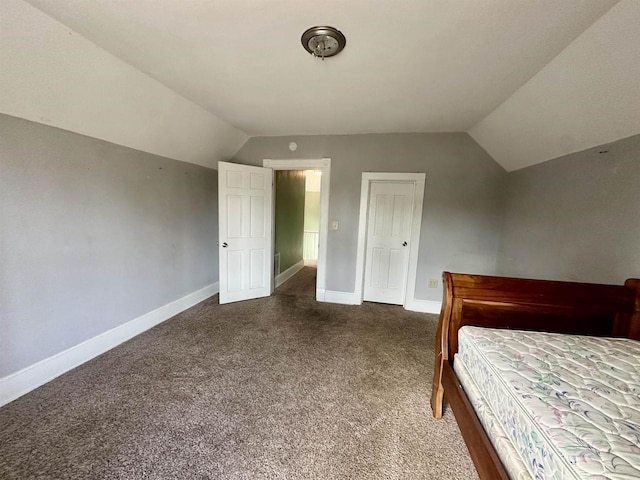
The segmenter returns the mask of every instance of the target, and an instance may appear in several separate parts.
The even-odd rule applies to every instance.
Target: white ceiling
[[[247,140],[247,135],[120,59],[111,54],[22,0],[0,0],[0,113],[56,127],[143,151],[212,168],[217,165],[217,160],[229,160]]]
[[[470,133],[502,166],[511,171],[640,133],[640,0],[626,0],[616,5],[493,112],[471,129]]]
[[[614,5],[619,0],[376,0],[326,0],[322,3],[293,0],[28,0],[31,4],[123,60],[251,136],[338,133],[468,131],[508,99]],[[311,57],[300,45],[300,36],[307,27],[321,24],[334,25],[347,36],[347,47],[339,56],[323,61]],[[498,161],[510,171],[509,158]],[[492,141],[478,140],[486,148]],[[516,148],[507,155],[519,155]]]

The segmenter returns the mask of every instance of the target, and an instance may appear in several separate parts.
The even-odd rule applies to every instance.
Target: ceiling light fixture
[[[301,40],[303,47],[311,54],[322,59],[336,55],[343,50],[346,44],[346,38],[340,31],[333,27],[327,26],[317,26],[308,29],[302,35]]]

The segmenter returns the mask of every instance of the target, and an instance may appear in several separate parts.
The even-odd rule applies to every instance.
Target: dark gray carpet
[[[407,312],[400,307],[375,304],[352,306],[316,303],[313,296],[315,269],[307,267],[269,298],[219,306],[217,295],[0,409],[0,479],[200,478],[241,479],[281,478],[286,479],[468,479],[477,477],[450,410],[442,421],[433,420],[429,406],[436,316]]]

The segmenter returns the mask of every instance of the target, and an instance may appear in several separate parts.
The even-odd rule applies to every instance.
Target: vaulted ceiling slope
[[[162,156],[215,168],[218,160],[231,158],[247,139],[247,135],[186,98],[101,48],[44,13],[21,0],[0,0],[0,113],[6,114],[71,131]]]
[[[507,170],[514,170],[561,156],[635,135],[640,133],[640,0],[624,0],[615,6],[581,35],[494,111],[472,128],[469,133]]]
[[[570,150],[592,147],[597,121],[571,117],[568,125],[564,120],[573,105],[592,101],[591,79],[601,84],[599,108],[618,106],[606,99],[623,97],[633,88],[629,82],[608,82],[606,75],[600,79],[597,64],[604,56],[607,69],[629,76],[636,70],[620,68],[623,55],[609,54],[608,48],[616,48],[636,20],[631,16],[620,33],[619,24],[607,22],[608,17],[640,8],[638,0],[578,0],[493,0],[485,3],[474,0],[387,0],[326,0],[321,4],[291,0],[162,0],[115,1],[111,0],[28,0],[34,6],[117,57],[250,136],[340,133],[469,131],[508,171],[569,152],[561,149],[546,150],[538,144],[559,143]],[[347,48],[337,57],[321,61],[305,53],[298,39],[305,29],[316,24],[332,24],[347,35]],[[532,142],[530,129],[547,118],[559,116],[559,129],[549,128]],[[559,59],[569,55],[567,67],[543,81],[537,80]],[[596,138],[612,142],[636,126],[613,128]],[[549,100],[549,91],[561,83],[567,92],[561,99]],[[516,101],[533,83],[535,87],[524,103]],[[624,55],[637,54],[638,42],[624,50]],[[629,107],[621,123],[627,126],[634,107]],[[596,27],[608,32],[591,38],[589,32]],[[588,86],[574,89],[573,75]],[[542,106],[536,123],[528,118]],[[574,51],[573,46],[585,40],[587,45]]]

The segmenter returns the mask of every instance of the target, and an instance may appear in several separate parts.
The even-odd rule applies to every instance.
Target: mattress
[[[632,340],[492,329],[466,326],[459,330],[459,347],[454,362],[454,368],[509,474],[514,478],[558,479],[627,480],[640,478],[640,342]],[[529,476],[522,471],[525,467]]]

